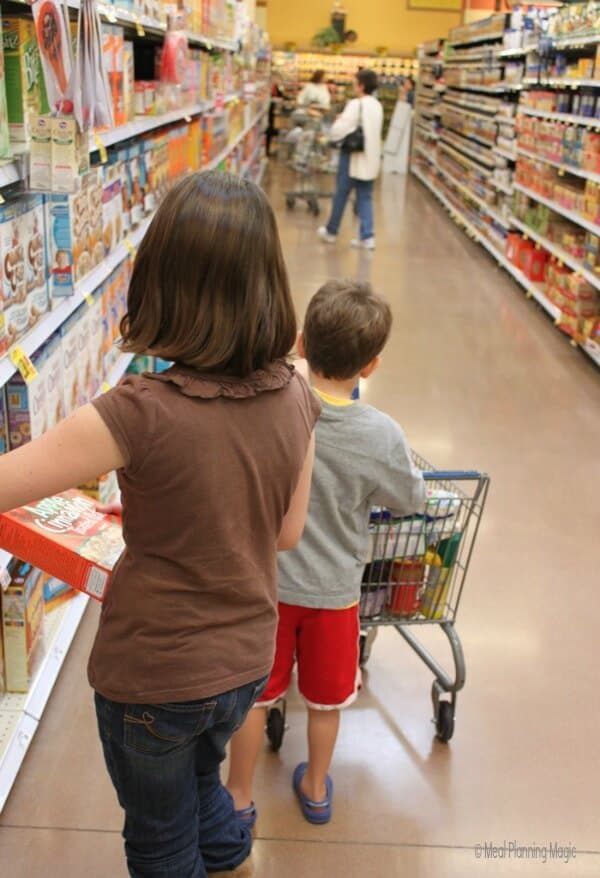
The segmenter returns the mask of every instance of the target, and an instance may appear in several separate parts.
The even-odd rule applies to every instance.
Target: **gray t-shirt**
[[[421,474],[412,462],[409,446],[399,425],[387,415],[368,405],[358,403],[348,406],[336,406],[323,402],[321,416],[316,425],[316,451],[307,521],[301,541],[295,549],[278,555],[280,601],[289,604],[322,609],[341,609],[359,601],[361,580],[369,548],[368,526],[371,506],[384,505],[398,515],[408,515],[423,511],[425,499],[425,484]]]

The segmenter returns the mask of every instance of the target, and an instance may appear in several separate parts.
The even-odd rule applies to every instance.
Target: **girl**
[[[272,663],[276,623],[276,551],[293,547],[301,535],[307,508],[313,455],[312,433],[319,409],[308,387],[284,359],[295,341],[296,323],[274,215],[260,188],[231,175],[212,172],[191,175],[165,197],[138,251],[128,294],[128,310],[121,326],[124,351],[150,353],[176,362],[166,374],[131,377],[36,441],[0,459],[0,509],[6,510],[85,482],[99,474],[117,468],[122,495],[125,550],[114,572],[89,663],[89,680],[94,689],[99,730],[107,767],[125,815],[124,839],[129,871],[134,878],[203,878],[208,873],[234,869],[248,858],[252,837],[236,820],[232,800],[221,784],[219,769],[227,742],[263,688]]]

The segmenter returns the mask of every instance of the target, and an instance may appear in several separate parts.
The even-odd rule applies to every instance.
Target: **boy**
[[[294,774],[294,787],[306,820],[319,825],[332,819],[332,781],[328,774],[339,728],[340,710],[355,701],[359,682],[359,602],[362,573],[367,559],[369,514],[373,505],[385,506],[402,516],[417,513],[424,508],[425,490],[423,478],[412,462],[410,451],[400,427],[387,415],[351,399],[359,378],[368,378],[376,369],[391,330],[392,318],[390,306],[365,283],[329,281],[317,293],[309,304],[303,332],[298,339],[298,352],[307,359],[312,387],[322,403],[323,412],[316,426],[316,453],[305,532],[297,548],[279,555],[279,621],[275,661],[265,692],[232,742],[230,771],[228,783],[241,823],[252,828],[257,818],[252,796],[252,777],[263,738],[266,708],[284,695],[288,689],[295,659],[298,663],[298,686],[308,708],[308,762],[299,764]]]

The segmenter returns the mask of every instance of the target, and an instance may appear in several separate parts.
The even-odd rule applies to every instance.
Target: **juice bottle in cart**
[[[428,619],[438,620],[445,616],[449,587],[452,578],[451,573],[457,557],[462,533],[457,533],[446,539],[440,540],[436,551],[430,548],[425,557],[425,562],[429,567],[425,586],[421,599],[420,613]]]

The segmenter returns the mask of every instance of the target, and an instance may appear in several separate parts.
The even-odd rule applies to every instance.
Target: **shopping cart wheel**
[[[266,733],[273,752],[278,752],[281,748],[285,731],[286,703],[284,699],[269,709],[267,716]]]
[[[436,736],[442,742],[446,743],[452,738],[454,731],[454,706],[451,702],[445,701],[439,701],[437,710],[436,723]]]
[[[291,197],[292,196],[287,196],[286,199],[286,205],[289,210],[294,209],[295,205],[295,198]]]

